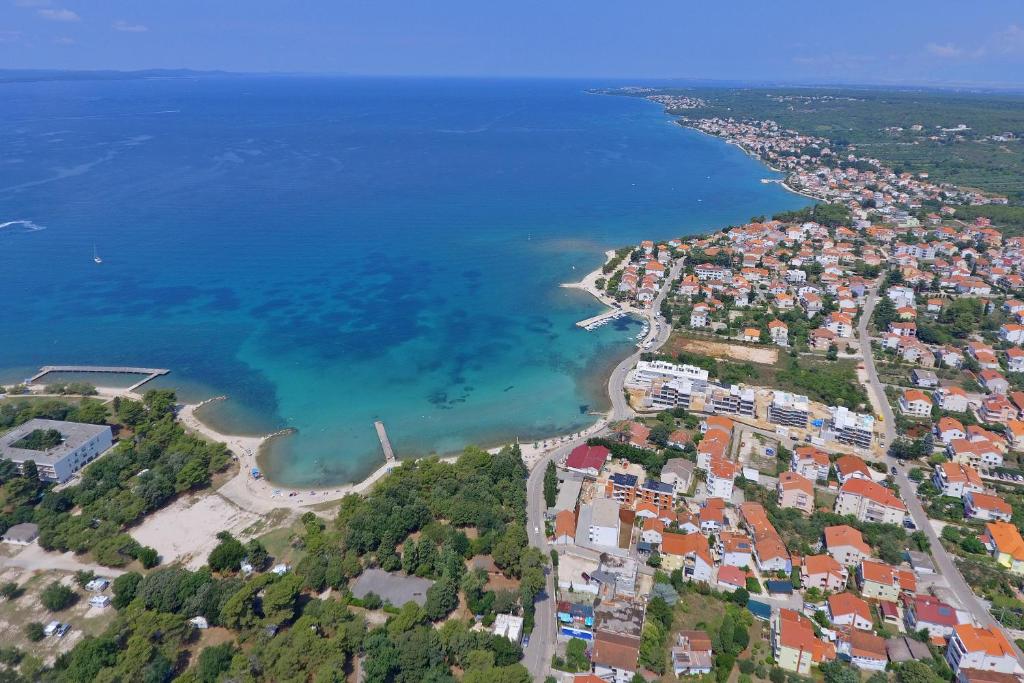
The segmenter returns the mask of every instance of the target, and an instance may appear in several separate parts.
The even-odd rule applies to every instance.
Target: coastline
[[[748,149],[738,141],[733,140],[709,133],[686,123],[681,119],[675,119],[675,123],[681,127],[691,130],[714,139],[722,141],[726,144],[735,146],[748,156],[753,159],[759,162],[773,172],[778,173],[785,177],[777,183],[782,187],[789,192],[816,202],[821,202],[826,201],[822,198],[794,188],[790,183],[790,174],[773,166],[753,151]],[[665,113],[670,116],[675,116],[666,110]]]

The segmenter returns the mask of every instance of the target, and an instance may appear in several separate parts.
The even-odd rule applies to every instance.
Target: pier
[[[34,384],[49,373],[91,373],[114,374],[138,374],[146,376],[139,381],[126,389],[131,392],[157,377],[169,374],[170,369],[112,366],[78,366],[69,365],[65,366],[42,366],[37,373],[27,380],[27,384]]]
[[[384,453],[385,459],[388,464],[393,464],[396,460],[390,441],[382,421],[375,421],[374,425]]]
[[[610,309],[600,314],[577,322],[576,325],[586,330],[590,331],[621,317],[629,315],[627,311],[620,309]]]

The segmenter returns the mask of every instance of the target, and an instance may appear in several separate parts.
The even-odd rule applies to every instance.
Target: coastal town
[[[1024,272],[1024,238],[1007,235],[985,218],[958,218],[960,207],[1005,203],[1007,198],[891,171],[876,159],[833,153],[828,140],[781,129],[771,122],[700,119],[682,123],[735,144],[781,173],[787,188],[817,200],[811,207],[701,235],[642,242],[609,252],[605,263],[574,286],[592,293],[605,310],[578,323],[578,335],[627,316],[643,321],[636,349],[609,378],[610,411],[584,432],[453,456],[396,462],[380,423],[385,465],[364,482],[330,490],[284,491],[263,479],[254,459],[264,439],[218,434],[168,390],[53,383],[43,370],[29,383],[4,388],[0,443],[4,498],[0,618],[11,642],[0,650],[4,668],[70,680],[134,680],[163,660],[184,662],[184,680],[291,680],[290,657],[308,657],[327,680],[388,681],[408,672],[480,680],[631,683],[685,679],[727,682],[1015,683],[1024,678]],[[700,104],[644,91],[635,93],[679,110]],[[135,669],[115,656],[120,642],[143,652]],[[127,627],[115,615],[131,612],[146,626]],[[425,660],[397,661],[403,647]]]

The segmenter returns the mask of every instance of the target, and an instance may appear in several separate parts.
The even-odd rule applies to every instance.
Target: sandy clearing
[[[669,352],[685,351],[718,358],[727,357],[737,360],[769,365],[775,364],[778,359],[778,350],[774,348],[763,348],[698,339],[687,337],[678,337],[669,341]]]
[[[170,505],[148,516],[143,523],[128,532],[140,543],[155,548],[161,556],[163,564],[180,561],[192,570],[204,565],[209,552],[217,545],[216,533],[226,530],[237,536],[260,519],[260,515],[244,510],[216,493],[181,498]]]

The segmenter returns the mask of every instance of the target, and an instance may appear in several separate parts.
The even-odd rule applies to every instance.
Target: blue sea
[[[602,262],[604,250],[648,238],[670,239],[805,205],[807,201],[759,179],[777,176],[736,148],[672,123],[659,106],[639,99],[586,94],[595,82],[360,79],[333,77],[206,76],[193,78],[0,84],[0,246],[4,307],[0,322],[0,379],[12,383],[44,364],[139,365],[173,370],[152,386],[173,386],[188,401],[226,393],[231,399],[204,410],[204,419],[230,433],[264,433],[291,426],[298,432],[274,442],[262,463],[271,480],[290,486],[327,485],[360,478],[383,461],[372,422],[383,419],[399,457],[452,452],[472,443],[489,445],[516,438],[524,441],[585,427],[606,404],[604,372],[632,350],[638,324],[627,320],[587,333],[573,323],[601,310],[592,298],[557,284],[578,279]],[[104,263],[93,263],[94,246]]]

